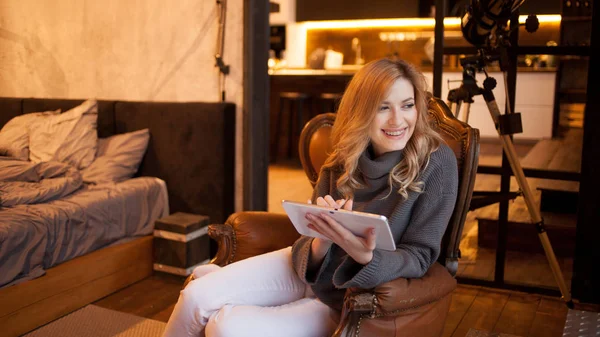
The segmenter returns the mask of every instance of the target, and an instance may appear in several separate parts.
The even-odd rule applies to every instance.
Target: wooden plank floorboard
[[[536,295],[521,294],[517,293],[512,293],[503,309],[501,314],[492,331],[498,333],[510,334],[520,336],[527,336],[533,324],[540,301],[540,296]]]
[[[494,276],[495,268],[495,250],[491,249],[487,249],[479,248],[475,260],[471,262],[459,273],[457,273],[458,276],[465,277],[480,279],[485,280],[493,280]],[[460,260],[459,263],[460,266]]]
[[[159,321],[167,323],[174,309],[176,303],[173,303],[156,314],[149,318]]]
[[[564,328],[566,315],[567,315],[568,309],[565,302],[557,299],[541,298],[533,323],[528,335],[530,337],[559,337],[563,335],[562,333]]]
[[[452,293],[452,299],[443,334],[444,337],[454,336],[454,332],[459,325],[464,316],[475,299],[479,291],[479,287],[464,286],[460,286]]]
[[[174,305],[178,298],[184,279],[180,277],[164,274],[155,273],[154,275],[136,283],[122,290],[93,303],[101,307],[109,309],[132,314],[138,316],[152,319],[156,316],[162,317],[166,316],[167,321],[170,312],[164,314],[164,310]]]
[[[510,294],[503,292],[481,290],[476,297],[458,326],[452,336],[455,337],[463,337],[467,335],[468,331],[472,328],[485,331],[491,331],[496,324],[510,296]]]

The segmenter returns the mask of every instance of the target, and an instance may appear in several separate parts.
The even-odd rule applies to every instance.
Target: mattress
[[[164,180],[152,177],[138,177],[121,182],[96,185],[82,185],[74,192],[54,200],[38,203],[18,204],[0,209],[0,287],[11,285],[41,276],[49,268],[74,258],[108,246],[131,240],[132,238],[152,234],[155,219],[168,215],[169,211],[167,189]]]

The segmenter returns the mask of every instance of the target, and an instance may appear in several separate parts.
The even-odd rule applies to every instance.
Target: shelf
[[[559,90],[559,93],[564,94],[586,94],[587,92],[587,90],[583,89],[563,89]]]
[[[533,178],[538,178],[558,180],[576,181],[580,181],[580,173],[578,172],[561,171],[541,169],[523,168],[523,172],[526,177]],[[477,173],[484,174],[488,174],[501,175],[504,173],[508,173],[514,175],[510,168],[506,171],[501,167],[490,165],[479,165],[477,169]]]
[[[443,52],[443,54],[448,55],[462,54],[469,55],[473,55],[477,54],[477,49],[474,47],[469,47],[444,47]]]
[[[589,56],[571,55],[564,55],[560,57],[560,61],[563,62],[571,62],[575,63],[577,62],[586,61],[586,63],[589,59]]]
[[[518,46],[518,55],[532,54],[555,55],[568,55],[585,56],[589,56],[590,52],[590,46],[559,46],[555,47],[539,46]],[[445,55],[454,55],[459,54],[472,55],[477,54],[477,48],[468,46],[470,47],[445,47],[443,51]]]
[[[556,97],[556,104],[581,103],[586,103],[587,99],[587,92],[584,90],[563,89],[557,92]]]
[[[559,46],[555,47],[539,46],[519,46],[519,54],[534,54],[557,55],[566,55],[585,56],[589,56],[591,50],[589,46]]]

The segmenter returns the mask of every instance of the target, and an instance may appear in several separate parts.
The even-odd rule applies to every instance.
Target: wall
[[[305,67],[306,42],[306,33],[301,24],[296,24],[296,0],[270,0],[280,5],[280,11],[277,13],[270,13],[269,18],[269,23],[271,26],[276,25],[285,25],[286,31],[286,56],[285,56],[288,67]]]
[[[27,0],[0,0],[0,96],[52,98],[89,98],[140,101],[219,101],[218,74],[214,59],[218,29],[216,1],[181,0],[172,2],[160,0],[127,1],[117,0],[57,0],[49,1]],[[227,100],[237,104],[236,210],[242,206],[242,160],[243,44],[243,0],[228,0],[224,60],[232,68],[226,82]]]
[[[269,21],[270,25],[284,25],[290,23],[296,22],[296,0],[272,0],[270,1],[279,4],[280,8],[279,12],[274,13],[270,13],[269,17]]]

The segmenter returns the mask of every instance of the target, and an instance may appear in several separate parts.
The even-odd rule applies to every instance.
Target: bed
[[[0,157],[0,199],[0,329],[11,337],[22,334],[152,274],[152,232],[154,220],[170,213],[185,212],[208,215],[213,222],[222,222],[233,212],[234,182],[235,105],[228,103],[187,102],[182,103],[98,101],[97,136],[103,138],[149,129],[150,139],[138,172],[134,177],[120,182],[89,184],[71,167],[54,162],[34,163],[17,161],[10,157]],[[0,128],[14,117],[33,112],[61,109],[66,111],[80,104],[82,100],[31,99],[25,98],[0,98]],[[40,193],[23,192],[23,186],[35,191]],[[39,177],[30,177],[33,170]]]

